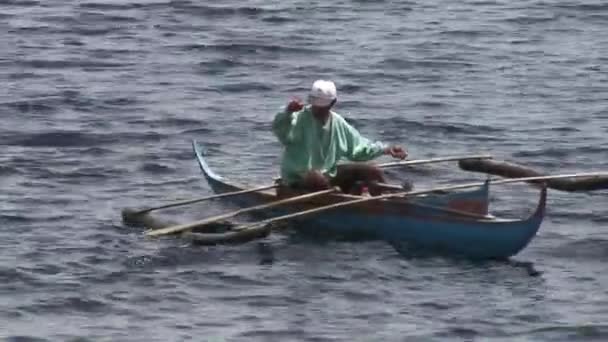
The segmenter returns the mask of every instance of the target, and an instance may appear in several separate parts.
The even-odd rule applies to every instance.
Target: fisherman
[[[390,146],[381,142],[373,142],[365,138],[340,115],[331,110],[337,101],[336,85],[332,81],[318,80],[313,83],[308,99],[309,105],[305,106],[300,99],[291,100],[285,108],[274,117],[272,128],[274,133],[284,147],[281,168],[282,183],[292,188],[315,191],[337,186],[345,193],[360,194],[362,184],[367,185],[371,196],[379,195],[382,191],[373,184],[385,182],[382,170],[376,166],[362,162],[370,161],[382,155],[389,155],[395,158],[404,159],[408,156],[406,150],[399,146]],[[355,163],[337,164],[344,159]]]

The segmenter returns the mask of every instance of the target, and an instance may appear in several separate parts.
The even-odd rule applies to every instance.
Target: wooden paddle
[[[490,155],[473,155],[469,156],[459,156],[445,157],[425,159],[415,160],[409,160],[393,162],[383,163],[377,165],[382,168],[387,168],[399,166],[403,166],[425,164],[442,162],[453,161],[458,161],[478,159],[490,159],[494,158]]]
[[[245,213],[269,208],[281,205],[300,201],[339,191],[338,189],[334,188],[310,193],[259,205],[244,208],[231,212],[189,223],[182,224],[154,230],[147,231],[145,234],[148,236],[156,236],[172,234],[200,227],[212,223],[223,220]]]
[[[342,207],[351,206],[356,204],[398,197],[408,197],[436,192],[443,191],[448,191],[480,186],[486,183],[477,182],[457,185],[441,187],[425,190],[406,192],[400,192],[377,196],[357,199],[349,201],[341,202],[325,206],[285,215],[264,220],[254,223],[237,226],[233,229],[239,232],[246,231],[250,234],[250,230],[254,231],[268,229],[266,226],[272,223],[315,214]],[[526,177],[510,179],[505,179],[489,180],[493,184],[503,184],[521,182],[539,181],[555,179],[584,177],[599,176],[607,176],[608,172],[596,172],[592,173],[567,174],[559,175],[555,175],[532,177]]]
[[[160,206],[142,209],[128,214],[134,216],[139,215],[150,212],[156,210],[185,205],[204,201],[214,199],[232,196],[265,190],[275,188],[279,186],[279,184],[275,184],[271,185],[267,185],[255,188],[242,190],[220,194],[194,199],[176,202]]]

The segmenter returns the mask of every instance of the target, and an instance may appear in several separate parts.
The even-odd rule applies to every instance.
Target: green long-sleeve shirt
[[[357,130],[345,121],[343,117],[333,111],[324,126],[313,116],[309,106],[298,112],[290,113],[283,111],[275,115],[272,128],[275,134],[284,147],[281,166],[281,175],[283,183],[290,184],[298,181],[307,171],[318,170],[331,178],[336,176],[338,162],[344,159],[352,161],[368,161],[374,159],[383,154],[385,144],[378,142],[373,142],[361,136]]]

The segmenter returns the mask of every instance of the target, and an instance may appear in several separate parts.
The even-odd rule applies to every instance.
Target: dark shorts
[[[291,188],[304,191],[318,191],[329,188],[331,186],[338,186],[344,193],[359,194],[363,185],[370,182],[384,182],[382,171],[373,165],[361,163],[353,163],[351,164],[338,165],[336,177],[331,178],[326,176],[324,181],[318,181],[313,184],[307,184],[304,180],[290,184]]]

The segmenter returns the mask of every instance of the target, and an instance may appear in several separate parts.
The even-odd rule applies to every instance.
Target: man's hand
[[[286,108],[286,111],[290,113],[296,112],[302,110],[302,109],[304,106],[303,101],[297,98],[293,98],[288,104]]]
[[[384,153],[390,155],[395,158],[401,159],[405,159],[408,155],[407,151],[402,147],[400,146],[391,146],[386,148],[385,147]]]

